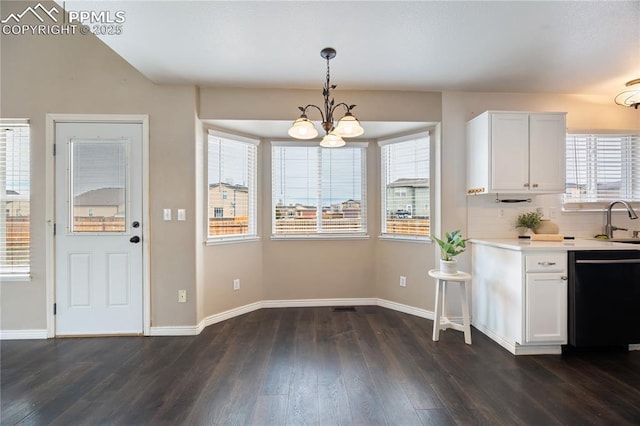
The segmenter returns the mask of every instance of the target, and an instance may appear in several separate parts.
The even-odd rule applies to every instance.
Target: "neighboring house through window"
[[[0,276],[4,279],[28,277],[30,273],[30,136],[28,120],[20,119],[0,119]]]
[[[272,232],[274,236],[283,237],[305,236],[309,237],[347,235],[353,236],[367,234],[366,215],[366,143],[349,143],[344,147],[332,149],[286,142],[272,142],[272,198],[273,204],[272,211],[273,219]]]
[[[607,204],[612,201],[621,199],[632,202],[640,202],[640,134],[568,134],[566,141],[566,189],[564,199],[564,207],[570,209],[577,209],[602,204]]]
[[[382,235],[397,238],[416,238],[427,237],[430,233],[430,139],[428,131],[400,138],[391,139],[380,142],[381,154]]]
[[[257,207],[256,187],[257,155],[257,149],[258,141],[213,131],[209,131],[208,142],[208,237],[210,241],[236,239],[257,238],[257,227],[256,223]]]

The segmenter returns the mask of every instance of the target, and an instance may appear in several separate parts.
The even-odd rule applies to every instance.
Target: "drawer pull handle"
[[[543,262],[538,262],[538,265],[543,266],[552,266],[556,265],[556,262],[552,262],[547,261]]]
[[[561,280],[566,281],[568,280],[568,277],[566,276],[561,276]]]

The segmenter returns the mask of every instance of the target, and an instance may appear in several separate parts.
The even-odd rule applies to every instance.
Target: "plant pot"
[[[440,260],[440,272],[444,274],[454,275],[457,274],[457,260],[455,259],[449,261],[441,259]]]

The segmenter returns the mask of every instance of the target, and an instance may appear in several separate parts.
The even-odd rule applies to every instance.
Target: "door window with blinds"
[[[208,164],[207,169],[208,183],[207,187],[208,199],[208,242],[253,239],[257,238],[257,196],[256,191],[257,149],[258,141],[209,130],[208,139]]]
[[[566,142],[566,189],[564,197],[564,207],[570,209],[579,209],[583,204],[604,203],[619,199],[635,202],[640,202],[640,134],[568,134]]]
[[[273,142],[272,147],[272,183],[273,187],[272,232],[275,237],[326,236],[350,236],[365,235],[367,231],[366,220],[366,143],[348,143],[345,147],[331,149],[315,146]]]
[[[381,150],[381,176],[382,236],[396,238],[420,239],[428,237],[430,233],[430,134],[426,132],[402,138],[389,140],[380,142]]]
[[[30,273],[30,137],[28,120],[12,120],[0,119],[0,206],[2,210],[0,218],[0,278],[5,279],[16,279],[29,277]]]

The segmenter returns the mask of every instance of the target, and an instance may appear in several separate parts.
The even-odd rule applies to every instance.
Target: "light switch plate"
[[[185,221],[186,219],[186,210],[184,209],[178,209],[177,212],[177,220],[180,221]]]
[[[163,211],[163,217],[164,221],[170,221],[171,219],[172,214],[171,213],[171,209],[167,208],[166,207]]]

